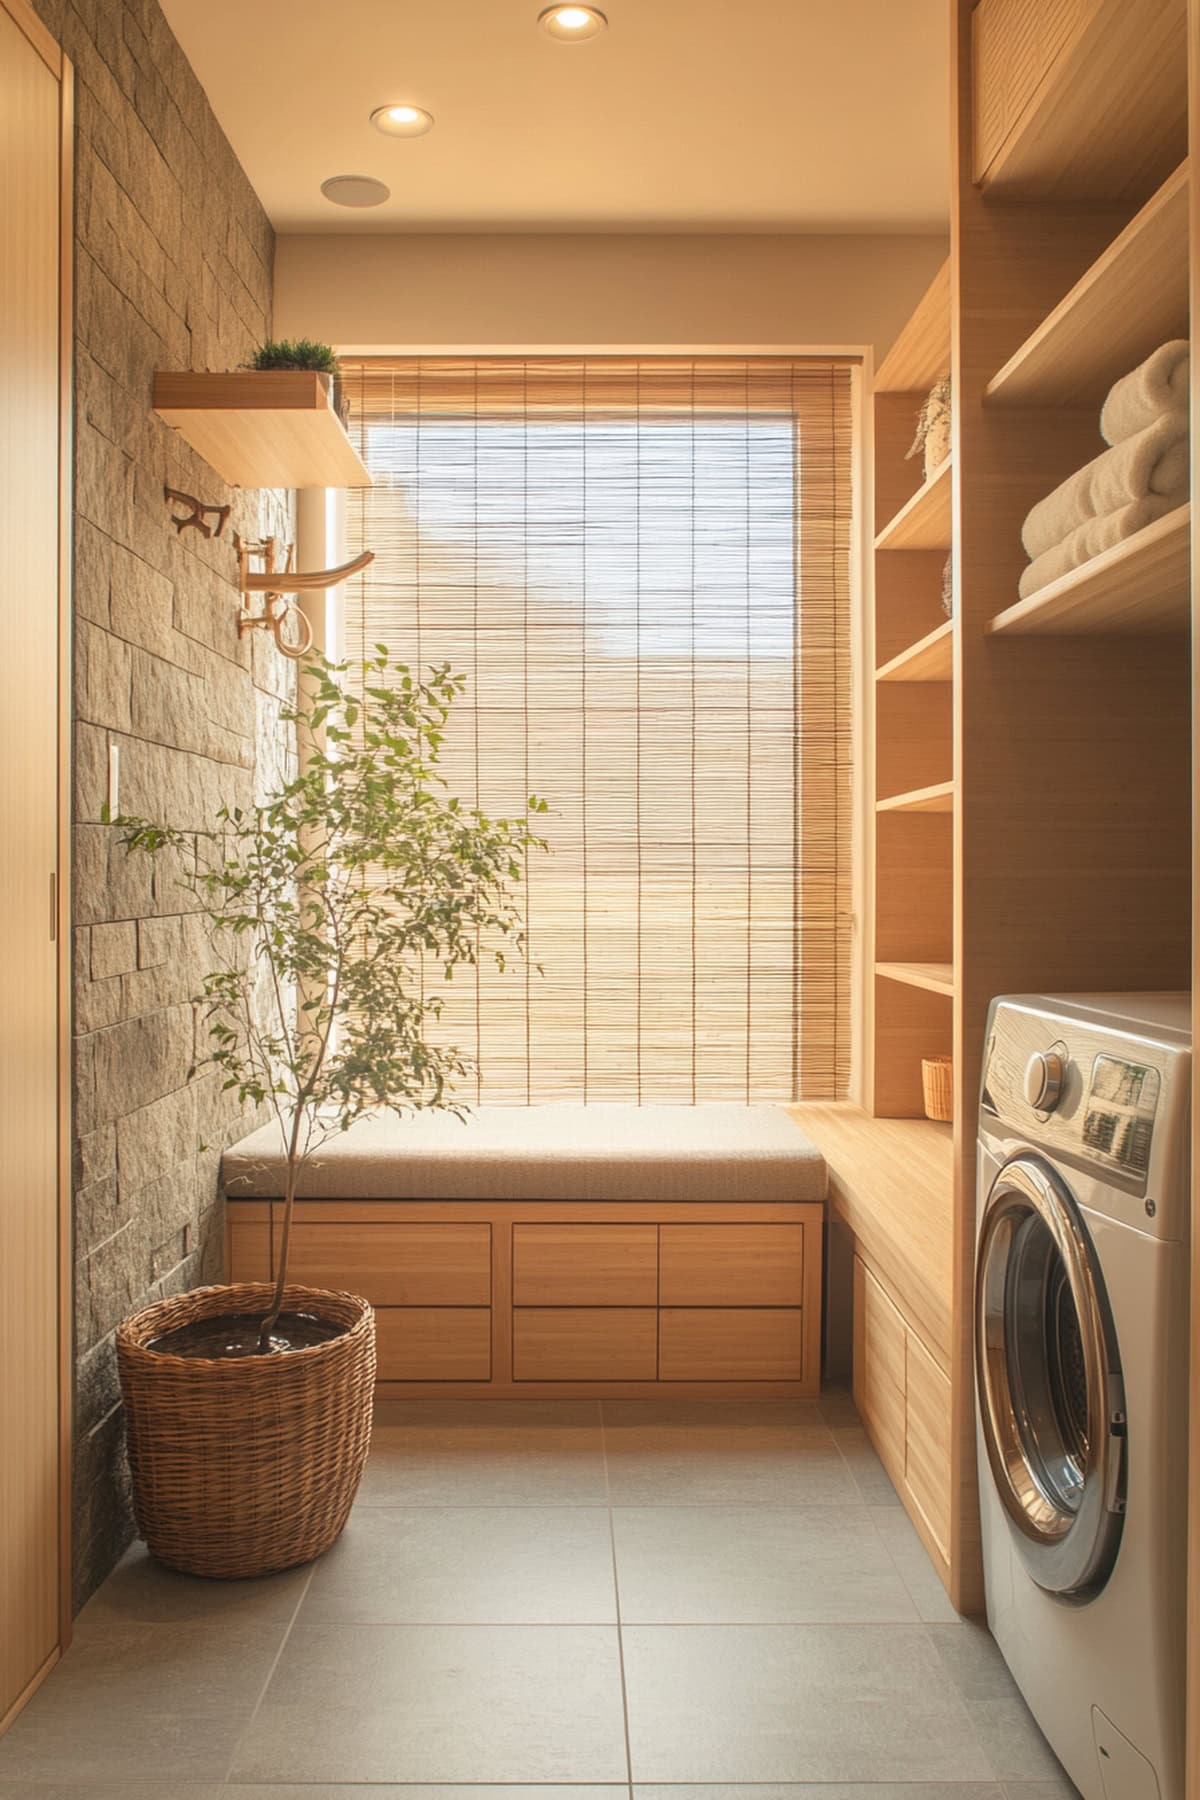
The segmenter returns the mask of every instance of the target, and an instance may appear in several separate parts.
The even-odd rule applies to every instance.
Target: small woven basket
[[[931,1120],[950,1122],[953,1118],[953,1066],[951,1057],[943,1055],[922,1060],[922,1077],[925,1115]]]
[[[307,1311],[348,1328],[338,1338],[292,1353],[222,1360],[182,1358],[146,1348],[154,1338],[201,1319],[227,1313],[266,1315],[274,1289],[267,1283],[207,1287],[160,1301],[121,1324],[116,1339],[137,1525],[151,1552],[163,1563],[190,1574],[229,1579],[256,1577],[311,1561],[331,1546],[343,1529],[359,1485],[370,1443],[376,1362],[374,1314],[366,1300],[344,1293],[289,1284],[285,1292],[285,1309]]]

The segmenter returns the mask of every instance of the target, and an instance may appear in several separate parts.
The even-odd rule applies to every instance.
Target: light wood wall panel
[[[70,83],[59,52],[27,6],[7,0],[0,7],[0,382],[5,399],[0,414],[0,541],[4,548],[0,588],[5,652],[0,671],[0,921],[5,967],[3,1025],[0,1031],[0,1092],[4,1097],[0,1142],[0,1546],[0,1730],[53,1662],[70,1626],[64,1578],[66,1483],[64,1343],[68,1343],[63,1271],[66,1255],[61,1136],[64,1064],[59,1018],[66,912],[62,899],[61,744],[60,702],[69,528],[64,501],[67,431],[69,283],[63,210]]]

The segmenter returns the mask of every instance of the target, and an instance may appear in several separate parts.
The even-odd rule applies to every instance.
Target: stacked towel
[[[1105,402],[1101,416],[1101,435],[1108,444],[1115,445],[1137,434],[1156,421],[1160,415],[1188,406],[1190,377],[1189,341],[1181,339],[1164,344],[1132,372],[1115,383]]]
[[[1031,560],[1018,585],[1023,598],[1119,543],[1186,501],[1189,475],[1188,413],[1189,355],[1186,340],[1167,343],[1111,388],[1101,415],[1101,432],[1110,447],[1030,509],[1022,529],[1022,543]]]

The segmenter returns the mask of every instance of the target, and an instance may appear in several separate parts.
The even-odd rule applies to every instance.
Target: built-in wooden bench
[[[290,1268],[295,1280],[363,1293],[376,1308],[381,1393],[405,1394],[637,1396],[654,1390],[683,1395],[776,1396],[815,1394],[820,1382],[822,1238],[826,1176],[824,1158],[783,1110],[770,1106],[567,1106],[478,1108],[463,1121],[445,1113],[366,1118],[322,1149],[301,1180]],[[282,1161],[277,1128],[268,1126],[229,1149],[223,1160],[230,1279],[267,1279],[273,1275],[281,1225]]]

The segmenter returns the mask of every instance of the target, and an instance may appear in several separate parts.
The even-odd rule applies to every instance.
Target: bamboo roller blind
[[[445,988],[444,1034],[478,1061],[477,1099],[496,1102],[785,1100],[843,1096],[849,1064],[850,749],[849,558],[851,520],[851,375],[845,363],[781,358],[487,358],[354,359],[343,362],[355,436],[376,485],[350,496],[349,550],[374,549],[375,564],[345,590],[341,650],[354,663],[380,642],[416,668],[446,660],[469,681],[449,731],[442,769],[454,792],[494,814],[519,814],[530,792],[548,799],[550,856],[530,855],[525,896],[529,965],[501,974],[485,962]]]

